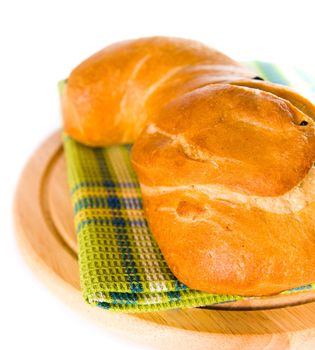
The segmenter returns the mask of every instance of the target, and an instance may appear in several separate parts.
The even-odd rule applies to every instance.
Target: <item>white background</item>
[[[18,177],[27,159],[43,139],[61,125],[56,85],[58,80],[67,76],[72,68],[85,58],[110,43],[129,38],[154,35],[180,36],[200,40],[219,49],[236,59],[243,60],[257,59],[292,64],[314,72],[315,7],[312,1],[205,1],[177,1],[173,0],[145,1],[128,0],[124,1],[31,1],[0,0],[0,171],[0,324],[0,349],[26,348],[39,349],[62,349],[68,347],[79,349],[141,349],[139,345],[119,338],[94,324],[66,306],[41,284],[24,263],[15,245],[12,224],[12,198]]]

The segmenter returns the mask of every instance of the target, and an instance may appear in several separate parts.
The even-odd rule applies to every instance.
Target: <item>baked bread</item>
[[[66,132],[77,140],[91,146],[103,146],[120,143],[135,143],[132,150],[132,161],[141,185],[146,216],[150,227],[170,268],[180,281],[192,288],[213,293],[248,295],[268,295],[315,281],[315,123],[315,108],[312,103],[290,89],[279,85],[253,79],[254,74],[224,55],[199,43],[182,39],[155,37],[123,42],[104,49],[75,68],[68,80],[63,100],[64,127]]]
[[[89,58],[72,71],[66,85],[62,100],[62,104],[65,132],[81,142],[91,146],[102,146],[120,143],[133,143],[149,119],[156,117],[161,107],[176,97],[212,82],[254,77],[253,73],[246,69],[236,62],[219,52],[195,41],[175,38],[154,37],[122,42],[107,47]]]
[[[153,123],[149,124],[135,142],[132,152],[132,162],[140,181],[147,220],[169,266],[178,279],[190,287],[213,293],[248,295],[268,295],[315,281],[315,124],[313,120],[287,100],[259,89],[260,83],[265,89],[267,84],[258,82],[254,88],[225,84],[213,84],[184,95],[165,106]]]

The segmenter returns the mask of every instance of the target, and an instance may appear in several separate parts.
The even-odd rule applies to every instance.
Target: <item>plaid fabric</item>
[[[115,311],[150,311],[201,306],[227,302],[241,299],[241,296],[210,294],[190,289],[176,279],[168,267],[149,229],[143,212],[141,194],[138,182],[130,161],[131,145],[121,145],[102,148],[91,148],[78,143],[69,137],[64,136],[64,146],[68,171],[68,175],[75,220],[75,225],[78,236],[80,273],[81,286],[85,300],[91,304]],[[268,63],[254,62],[249,64],[262,78],[286,85],[293,85],[298,91],[315,100],[315,80],[300,70],[282,71],[277,67]],[[315,283],[285,292],[289,293],[309,289],[315,289]]]

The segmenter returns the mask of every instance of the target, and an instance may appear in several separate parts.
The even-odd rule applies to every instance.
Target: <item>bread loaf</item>
[[[86,60],[73,70],[68,79],[63,97],[63,112],[65,132],[82,142],[91,146],[102,146],[120,143],[133,143],[149,119],[156,117],[163,105],[175,98],[195,89],[213,82],[253,77],[253,73],[244,68],[236,62],[219,52],[195,41],[180,39],[160,37],[154,37],[122,42],[107,47]]]
[[[315,281],[315,108],[313,104],[289,88],[254,79],[254,74],[224,55],[201,44],[188,40],[156,37],[124,42],[106,48],[79,65],[70,75],[63,100],[64,130],[79,141],[92,146],[104,146],[117,143],[133,143],[132,162],[140,181],[146,216],[151,229],[169,266],[178,279],[190,287],[212,293],[248,295],[268,295]]]
[[[168,264],[178,279],[193,288],[214,293],[249,295],[268,295],[315,281],[315,166],[315,124],[313,120],[289,102],[269,92],[237,85],[213,84],[187,94],[171,102],[160,112],[159,117],[142,132],[133,146],[132,160],[141,185],[145,211],[150,226]]]

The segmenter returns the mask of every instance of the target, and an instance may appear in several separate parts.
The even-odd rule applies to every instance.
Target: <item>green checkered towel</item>
[[[91,148],[78,143],[69,137],[64,136],[64,146],[68,171],[68,177],[75,219],[75,225],[78,236],[80,275],[81,285],[84,297],[87,302],[114,311],[150,311],[201,306],[238,300],[243,298],[236,295],[217,295],[190,289],[176,279],[168,267],[148,226],[143,212],[141,194],[137,178],[132,168],[130,158],[131,145],[120,145],[103,148]],[[271,64],[259,62],[253,62],[249,64],[262,78],[281,84],[294,86],[297,90],[306,96],[315,99],[315,80],[300,70],[293,69],[284,71]],[[309,289],[315,289],[315,283],[285,292],[289,293]]]

